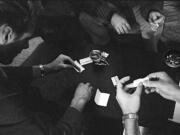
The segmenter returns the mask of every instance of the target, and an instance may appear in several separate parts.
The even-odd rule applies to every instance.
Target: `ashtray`
[[[175,50],[170,50],[166,52],[164,56],[164,60],[167,66],[171,67],[172,68],[176,68],[180,67],[180,52]]]
[[[108,53],[100,51],[101,50],[92,50],[89,54],[89,56],[93,61],[95,65],[105,66],[109,65],[109,64],[106,59],[109,55]]]

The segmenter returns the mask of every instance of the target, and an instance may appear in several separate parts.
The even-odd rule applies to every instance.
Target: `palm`
[[[137,113],[140,107],[140,97],[139,96],[127,94],[126,93],[120,98],[119,98],[118,102],[121,108],[124,108],[122,109],[124,114],[133,113],[131,112],[136,113]]]
[[[127,82],[130,78],[131,77],[125,77],[121,79],[118,84],[117,89],[116,98],[122,110],[123,114],[133,113],[137,113],[140,107],[140,98],[142,91],[142,84],[137,87],[133,94],[129,94],[127,91],[127,88],[122,86],[124,85],[123,84]]]

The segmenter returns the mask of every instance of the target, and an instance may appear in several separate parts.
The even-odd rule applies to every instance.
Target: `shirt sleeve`
[[[82,125],[82,116],[81,112],[80,112],[74,108],[70,107],[66,110],[66,111],[64,115],[58,123],[57,126],[59,132],[64,134],[65,135],[79,135],[81,133]]]
[[[118,12],[118,9],[114,6],[115,5],[111,3],[106,0],[86,0],[88,1],[78,2],[71,2],[73,3],[73,7],[77,13],[78,10],[78,13],[83,12],[85,12],[90,15],[94,17],[99,17],[104,20],[109,22],[110,21],[113,14],[113,13]]]

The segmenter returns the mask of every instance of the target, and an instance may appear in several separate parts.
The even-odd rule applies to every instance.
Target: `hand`
[[[128,77],[125,77],[120,80],[117,86],[116,98],[122,110],[123,114],[133,113],[137,113],[139,111],[140,105],[140,98],[142,91],[142,84],[139,85],[136,90],[133,94],[130,94],[126,92],[127,88],[122,86],[124,85],[123,84],[129,80],[130,79],[129,75]]]
[[[58,56],[55,60],[50,63],[46,65],[44,65],[45,71],[48,72],[54,71],[58,71],[62,69],[68,68],[72,68],[75,67],[79,69],[75,64],[73,60],[68,56],[62,54]]]
[[[111,23],[114,28],[118,34],[123,34],[128,33],[131,28],[129,24],[126,19],[122,17],[118,14],[115,13],[115,15],[114,13],[111,19]]]
[[[92,94],[92,90],[93,88],[90,84],[90,83],[83,84],[85,83],[80,83],[77,88],[75,92],[74,97],[71,103],[71,107],[73,107],[80,111],[82,111],[85,105],[90,99]]]
[[[148,19],[149,23],[162,24],[164,23],[165,17],[165,16],[161,14],[161,13],[156,11],[152,11],[151,13],[150,11],[149,18]]]
[[[143,84],[145,87],[149,87],[152,88],[151,92],[155,92],[154,91],[158,93],[163,97],[167,99],[176,101],[180,101],[180,89],[178,85],[169,77],[167,73],[163,72],[155,72],[157,73],[153,73],[147,76],[148,77],[151,79],[151,78],[155,78],[159,79],[156,81],[152,81],[150,80],[143,82]]]

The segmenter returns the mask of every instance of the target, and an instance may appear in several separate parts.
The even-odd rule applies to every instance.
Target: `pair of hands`
[[[82,111],[87,102],[90,100],[92,93],[92,91],[93,87],[89,84],[91,83],[80,83],[76,89],[74,96],[74,97],[71,102],[71,105],[70,106],[80,111]],[[62,54],[58,56],[55,60],[48,64],[44,65],[44,68],[47,73],[56,72],[61,70],[63,69],[72,68],[76,67],[75,68],[79,69],[79,67],[77,67],[73,60],[73,59],[68,56]]]
[[[125,34],[129,33],[129,32],[131,29],[131,27],[127,20],[123,17],[116,13],[114,13],[111,19],[111,24],[118,34]],[[164,23],[164,18],[165,20],[164,14],[163,16],[160,12],[154,11],[150,12],[149,15],[148,20],[151,25],[151,23],[156,24],[160,24]]]
[[[153,73],[148,75],[147,77],[150,78],[155,78],[159,79],[157,81],[153,81],[149,80],[145,81],[137,87],[134,93],[132,94],[126,93],[127,89],[125,85],[123,88],[123,84],[127,82],[130,78],[131,77],[125,77],[120,80],[117,87],[116,98],[123,112],[123,114],[132,113],[137,113],[139,110],[140,106],[140,102],[142,90],[143,86],[152,88],[151,91],[152,92],[156,92],[166,99],[175,101],[180,102],[180,89],[178,85],[166,74],[168,73],[162,72],[156,72],[158,73]]]

